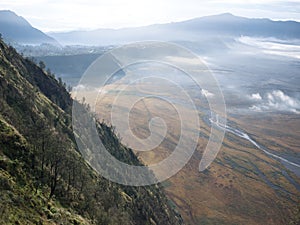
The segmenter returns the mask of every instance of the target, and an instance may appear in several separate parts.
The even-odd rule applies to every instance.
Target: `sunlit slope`
[[[74,138],[71,120],[71,108],[73,103],[79,105],[87,115],[87,106],[73,101],[62,82],[57,81],[52,74],[48,74],[29,59],[24,58],[16,52],[14,48],[8,46],[0,40],[0,224],[171,224],[182,224],[181,216],[170,205],[161,188],[157,185],[142,187],[123,186],[112,182],[104,178],[93,170],[85,161],[78,150]],[[123,147],[110,127],[102,123],[97,123],[100,138],[111,154],[130,164],[141,164],[129,148]],[[89,138],[85,134],[80,137],[85,139]],[[121,171],[111,170],[117,174]]]

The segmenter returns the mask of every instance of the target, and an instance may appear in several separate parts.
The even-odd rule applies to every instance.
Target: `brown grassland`
[[[207,143],[210,130],[209,125],[204,121],[205,114],[200,111],[200,135],[197,148],[188,164],[174,176],[163,183],[167,195],[182,215],[186,224],[288,224],[295,212],[300,199],[300,193],[284,174],[300,183],[300,178],[288,170],[278,161],[268,156],[249,142],[230,133],[226,133],[222,147],[217,157],[207,170],[199,172],[198,168],[201,157]],[[179,139],[180,133],[180,118],[189,125],[189,118],[178,114],[172,105],[168,103],[164,103],[160,100],[149,98],[144,98],[134,104],[130,111],[129,121],[132,132],[139,138],[146,138],[150,135],[149,122],[153,117],[160,117],[165,121],[168,131],[164,140],[158,147],[148,152],[139,152],[138,149],[134,149],[139,158],[146,164],[156,163],[168,156],[174,149]],[[238,127],[249,133],[257,142],[278,153],[287,152],[300,153],[300,133],[299,129],[300,116],[288,114],[264,114],[259,117],[244,115],[229,115],[228,120]],[[116,84],[112,84],[105,87],[105,97],[97,100],[96,111],[98,119],[111,123],[111,108],[120,87]],[[118,96],[121,100],[117,107],[125,110],[128,105],[132,104],[131,96],[136,93],[126,90]],[[148,92],[152,86],[146,87],[141,86],[138,90]],[[92,96],[91,105],[95,100],[95,92],[86,94]],[[188,113],[189,107],[182,105],[182,110]],[[126,120],[125,115],[119,114],[120,118]],[[122,128],[116,127],[116,132]],[[166,92],[168,87],[163,87]],[[198,132],[191,130],[187,132]],[[199,105],[203,104],[198,100]]]

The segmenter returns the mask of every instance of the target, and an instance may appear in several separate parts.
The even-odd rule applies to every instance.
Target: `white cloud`
[[[207,90],[203,89],[201,90],[201,94],[207,98],[212,97],[215,95]]]
[[[249,97],[251,100],[258,101],[262,100],[262,98],[260,94],[258,93],[254,94],[253,94],[250,96]]]
[[[81,84],[78,85],[74,87],[73,87],[72,91],[83,91],[87,89],[86,86],[85,86]]]
[[[247,37],[246,36],[239,38],[238,41],[246,45],[253,47],[258,51],[262,53],[281,56],[289,57],[293,58],[300,59],[300,45],[299,40],[289,40],[285,42],[284,40],[279,40],[272,38],[257,38]],[[252,54],[254,52],[252,48],[251,50]]]
[[[275,90],[271,92],[266,94],[261,100],[263,102],[259,103],[261,104],[253,105],[250,109],[257,111],[263,111],[268,110],[275,111],[273,110],[280,111],[285,111],[289,112],[300,113],[300,102],[296,99],[289,96],[280,90]],[[256,96],[256,97],[260,98],[257,96]]]

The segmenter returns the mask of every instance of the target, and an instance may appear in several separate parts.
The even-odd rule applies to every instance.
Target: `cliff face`
[[[71,112],[72,100],[63,85],[29,60],[22,57],[11,47],[0,41],[0,224],[14,223],[19,224],[57,224],[182,224],[182,219],[169,204],[167,199],[158,185],[145,187],[133,187],[118,185],[107,180],[98,175],[87,165],[78,152],[74,139],[71,124]],[[139,164],[138,160],[131,150],[122,146],[110,127],[99,123],[99,129],[100,137],[108,149],[121,160],[134,164]]]

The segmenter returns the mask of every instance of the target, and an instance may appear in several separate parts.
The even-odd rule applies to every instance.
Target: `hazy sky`
[[[0,9],[8,9],[13,11],[27,19],[33,26],[45,31],[71,30],[78,29],[115,28],[137,26],[175,21],[179,21],[209,15],[230,12],[236,15],[251,17],[266,17],[274,19],[286,20],[290,19],[300,21],[300,0],[250,0],[246,1],[242,0],[104,0],[8,0],[0,0]]]

